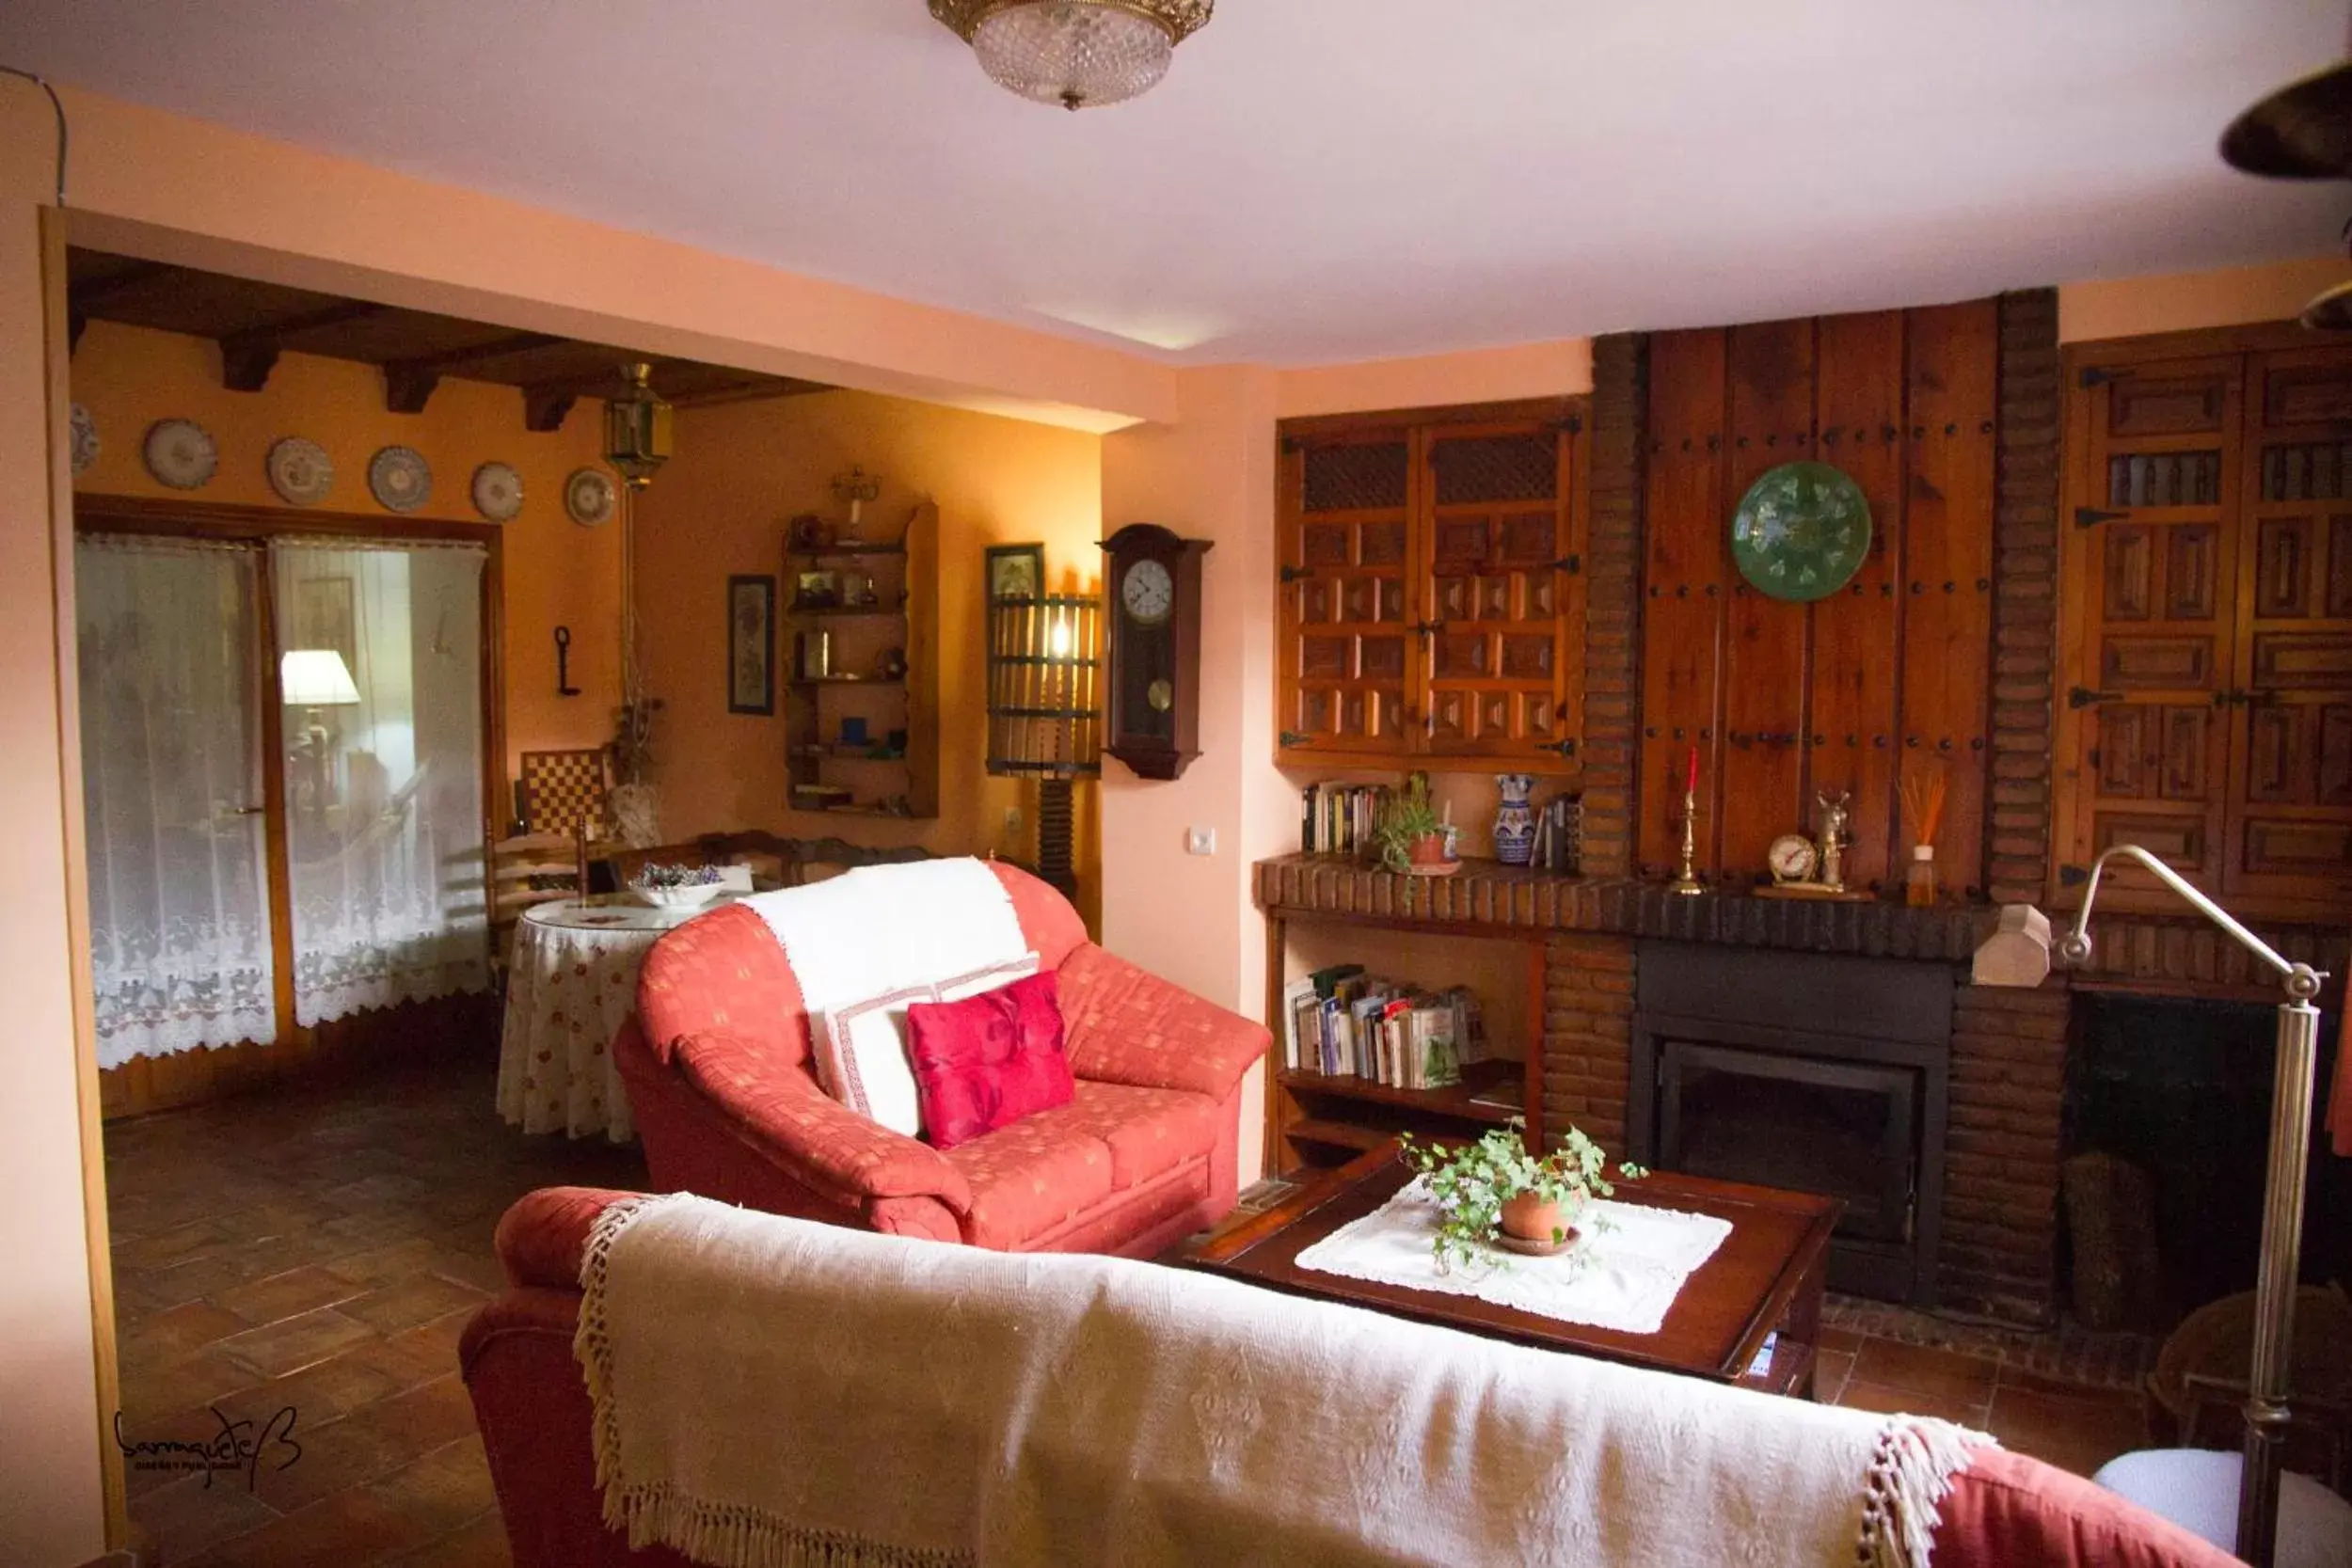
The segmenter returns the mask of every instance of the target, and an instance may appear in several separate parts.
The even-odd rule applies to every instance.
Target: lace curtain
[[[267,900],[259,726],[260,682],[254,656],[260,562],[256,549],[92,536],[77,545],[75,591],[97,1041],[100,1066],[116,1068],[135,1057],[275,1037],[274,974]]]
[[[274,602],[288,689],[285,726],[295,1015],[305,1026],[369,1008],[485,988],[487,937],[480,885],[484,853],[481,599],[485,552],[472,546],[283,540],[271,546]]]

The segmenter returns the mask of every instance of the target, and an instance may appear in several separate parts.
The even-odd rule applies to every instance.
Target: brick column
[[[1546,1129],[1554,1135],[1572,1124],[1598,1142],[1615,1158],[1624,1156],[1635,959],[1633,943],[1626,938],[1563,933],[1546,939],[1543,1100]]]
[[[2035,1326],[2055,1321],[2060,1122],[2071,996],[2062,978],[2030,990],[1963,986],[1956,991],[1950,1065],[1945,1211],[1941,1247],[1942,1302],[1949,1307]]]
[[[1994,656],[1986,886],[1994,902],[2033,902],[2041,897],[2048,878],[2052,838],[2051,780],[2058,585],[2058,456],[2061,400],[2056,290],[2004,293],[1999,300],[1999,406],[1994,575]]]
[[[1587,877],[1623,877],[1632,875],[1637,789],[1643,430],[1646,420],[1646,338],[1622,334],[1601,338],[1595,343],[1592,435],[1588,449],[1589,479],[1586,607],[1582,870]]]

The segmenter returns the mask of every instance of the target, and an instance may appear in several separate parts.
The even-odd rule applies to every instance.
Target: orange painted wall
[[[919,843],[943,853],[1035,854],[1035,786],[985,773],[983,549],[992,543],[1043,542],[1049,578],[1057,591],[1090,588],[1100,579],[1101,438],[1081,432],[872,394],[840,391],[681,412],[675,456],[638,502],[637,586],[648,689],[665,704],[654,747],[666,838],[746,827],[879,845]],[[895,529],[917,497],[929,495],[940,508],[940,817],[932,823],[897,822],[790,811],[784,703],[774,718],[729,714],[725,705],[724,579],[737,572],[778,576],[781,600],[790,597],[782,557],[786,519],[803,511],[840,516],[829,482],[856,465],[882,479],[882,495],[865,513],[881,529]],[[1080,905],[1092,920],[1100,905],[1092,785],[1078,786]],[[780,638],[778,673],[788,673],[791,647]],[[1022,811],[1019,830],[1007,829],[1006,808]]]
[[[1276,373],[1276,416],[1283,419],[1325,414],[1441,406],[1590,392],[1592,386],[1592,341],[1580,338],[1538,343],[1404,358],[1281,370]]]
[[[2059,289],[2060,341],[2074,342],[2182,330],[2295,319],[2311,296],[2352,278],[2352,264],[2340,255],[2193,274],[2151,276],[2063,284]]]
[[[303,436],[326,447],[336,468],[333,489],[320,510],[396,518],[369,495],[365,470],[374,451],[395,442],[418,449],[434,471],[432,498],[412,517],[480,522],[469,499],[471,473],[483,461],[507,461],[523,476],[525,501],[521,514],[504,527],[502,548],[505,597],[509,777],[520,751],[600,745],[608,738],[618,696],[619,529],[584,530],[568,520],[561,495],[566,475],[599,459],[601,404],[583,400],[557,433],[525,431],[520,393],[512,388],[446,378],[417,416],[386,411],[380,372],[353,362],[285,354],[259,393],[230,392],[220,383],[217,348],[209,341],[101,321],[90,323],[71,362],[72,396],[90,411],[101,436],[101,456],[75,483],[76,492],[270,507],[298,517],[304,510],[282,503],[264,477],[264,453],[282,436]],[[147,427],[164,418],[192,418],[213,436],[220,456],[215,478],[197,492],[173,491],[149,475],[139,451]],[[580,696],[558,698],[552,629],[561,623],[573,630],[569,671]]]

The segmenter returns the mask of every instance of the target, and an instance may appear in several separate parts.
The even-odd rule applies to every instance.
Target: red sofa
[[[682,925],[652,947],[640,973],[637,1016],[613,1043],[654,1184],[784,1214],[1011,1251],[1086,1251],[1148,1257],[1224,1216],[1235,1201],[1240,1082],[1269,1046],[1267,1031],[1114,957],[1089,940],[1076,911],[1048,885],[1011,866],[991,863],[1042,968],[1057,973],[1076,1099],[945,1151],[877,1125],[829,1098],[811,1071],[810,1021],[781,943],[755,912],[738,904]],[[853,874],[890,876],[884,866]]]
[[[590,1402],[572,1348],[580,1297],[577,1283],[589,1226],[606,1205],[627,1195],[575,1188],[533,1192],[511,1208],[498,1227],[498,1248],[513,1288],[479,1310],[462,1337],[461,1356],[516,1568],[681,1568],[689,1560],[664,1547],[630,1552],[624,1537],[605,1528],[594,1476]],[[2090,1482],[2021,1455],[1992,1449],[1980,1451],[1942,1504],[1933,1549],[1933,1568],[2230,1568],[2237,1560]]]

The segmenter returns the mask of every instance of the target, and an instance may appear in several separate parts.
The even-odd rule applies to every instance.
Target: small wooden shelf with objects
[[[1531,1144],[1539,1147],[1544,1136],[1541,1097],[1544,946],[1540,931],[1519,936],[1391,915],[1267,910],[1269,1010],[1274,1037],[1269,1063],[1268,1171],[1279,1176],[1338,1165],[1406,1131],[1423,1137],[1472,1139],[1494,1128],[1523,1119]],[[1335,855],[1327,858],[1355,868],[1360,859]]]
[[[937,508],[927,500],[915,504],[900,531],[871,515],[860,526],[884,537],[842,538],[837,527],[811,515],[794,519],[786,550],[785,613],[787,657],[789,804],[793,811],[863,817],[930,819],[938,814]]]

